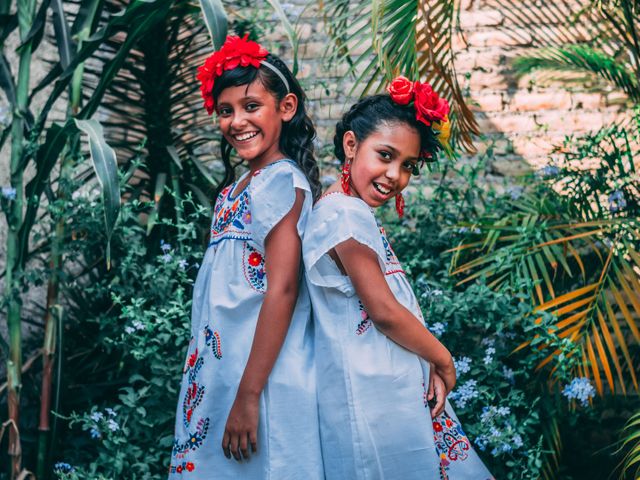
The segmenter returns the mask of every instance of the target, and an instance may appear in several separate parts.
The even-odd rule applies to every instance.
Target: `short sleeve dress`
[[[311,308],[308,292],[301,276],[299,295],[286,339],[260,398],[260,416],[258,432],[258,453],[252,455],[249,461],[240,463],[224,457],[221,447],[225,424],[250,352],[259,313],[268,287],[264,243],[269,232],[293,207],[298,189],[304,192],[305,200],[297,227],[302,238],[312,202],[310,186],[305,176],[291,160],[281,160],[255,172],[247,188],[240,192],[234,192],[237,182],[225,188],[216,201],[211,229],[211,238],[194,286],[191,338],[187,354],[178,404],[174,442],[168,478],[291,480],[324,478],[320,450],[313,354],[314,337],[310,317]]]
[[[328,253],[337,245],[349,239],[354,239],[375,252],[390,288],[400,303],[422,320],[422,315],[416,298],[398,260],[371,209],[362,200],[335,192],[320,199],[311,213],[303,241],[303,254],[314,315],[317,381],[322,451],[326,480],[389,480],[462,479],[487,480],[493,478],[473,449],[449,403],[439,417],[432,420],[426,397],[430,368],[428,362],[394,342],[375,328],[358,297],[348,276],[343,275]]]

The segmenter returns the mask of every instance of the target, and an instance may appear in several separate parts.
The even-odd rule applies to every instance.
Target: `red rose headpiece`
[[[201,93],[204,100],[204,106],[210,116],[215,109],[215,105],[212,93],[215,81],[224,71],[233,69],[240,66],[244,67],[251,66],[259,68],[261,64],[265,65],[278,74],[288,88],[288,84],[285,79],[283,74],[274,66],[264,61],[269,53],[266,49],[256,42],[248,40],[248,34],[242,38],[235,36],[228,36],[220,49],[216,51],[206,59],[204,64],[198,68],[198,73],[196,77],[201,83]]]
[[[409,105],[413,100],[413,106],[415,110],[416,120],[432,128],[443,148],[448,152],[450,148],[448,144],[449,130],[449,125],[448,116],[450,109],[447,100],[439,97],[430,84],[417,81],[413,82],[403,76],[399,76],[393,80],[387,88],[391,98],[394,102],[400,105]],[[429,152],[423,152],[422,155],[429,158],[433,155]]]

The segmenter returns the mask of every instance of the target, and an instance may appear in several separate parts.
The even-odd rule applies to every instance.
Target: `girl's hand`
[[[238,392],[228,417],[222,442],[222,448],[224,453],[227,458],[231,458],[232,454],[237,461],[248,460],[250,455],[248,446],[251,445],[251,453],[257,452],[257,434],[259,415],[259,395],[249,394]]]
[[[440,376],[445,385],[447,395],[452,391],[456,383],[456,372],[452,357],[448,353],[448,360],[443,363],[438,363],[434,364],[435,368],[435,373]]]
[[[434,367],[433,364],[431,369],[429,383],[427,395],[427,399],[429,403],[431,415],[434,418],[441,414],[444,410],[446,397],[447,393],[445,384],[441,377],[434,371]]]

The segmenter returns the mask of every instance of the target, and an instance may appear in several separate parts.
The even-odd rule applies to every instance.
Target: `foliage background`
[[[22,381],[20,427],[23,452],[22,464],[41,478],[159,478],[165,475],[170,453],[178,383],[188,335],[191,289],[204,248],[210,203],[222,174],[216,167],[215,135],[202,112],[187,63],[196,63],[211,46],[197,5],[157,0],[153,2],[83,2],[104,7],[91,31],[112,28],[87,54],[82,73],[72,65],[68,70],[75,83],[61,85],[60,100],[40,136],[24,137],[31,166],[19,169],[27,182],[42,172],[42,201],[35,204],[38,219],[28,237],[29,247],[24,269],[18,277],[18,290],[23,293],[58,282],[58,296],[23,315],[23,322],[33,324],[38,333],[25,336],[23,350],[31,361]],[[596,396],[594,380],[582,380],[582,391],[569,385],[595,373],[590,360],[580,369],[575,360],[581,343],[558,336],[557,316],[549,312],[536,324],[537,290],[547,285],[530,270],[517,270],[523,249],[537,246],[537,233],[551,223],[584,221],[584,206],[600,205],[590,220],[605,222],[591,240],[576,246],[590,272],[581,282],[598,277],[599,253],[638,250],[637,125],[630,124],[570,141],[553,158],[554,163],[537,174],[495,182],[496,148],[488,147],[470,162],[444,158],[416,183],[408,200],[408,217],[400,223],[391,212],[381,212],[395,248],[420,297],[428,325],[452,351],[458,364],[459,384],[451,399],[465,426],[496,478],[608,478],[629,449],[618,450],[621,427],[637,408],[637,389],[630,378],[637,362],[638,344],[629,322],[623,333],[630,360],[621,357],[621,379],[604,385],[600,396]],[[110,237],[111,269],[105,261],[108,235],[103,214],[108,203],[97,183],[87,147],[71,129],[49,172],[37,160],[57,122],[65,127],[93,105],[118,156],[119,219]],[[284,19],[271,6],[249,2],[225,3],[231,30],[273,40],[272,47],[290,56],[289,46],[276,40],[273,29]],[[38,413],[44,378],[40,364],[41,355],[53,359],[50,431],[38,432]],[[498,285],[486,271],[467,283],[458,283],[478,269],[460,267],[488,254],[485,264],[498,271],[519,271]],[[492,251],[503,219],[517,231],[523,243],[504,244]],[[583,284],[554,269],[553,282],[559,294]],[[339,86],[314,81],[312,73],[300,71],[306,90],[337,91]],[[60,45],[60,36],[49,26],[42,45]],[[111,28],[114,13],[124,9],[130,23]],[[80,51],[93,45],[77,31],[73,47]],[[363,60],[353,73],[366,75],[368,52],[354,51]],[[6,213],[13,207],[12,191],[3,189],[2,206]],[[71,24],[78,12],[71,2],[51,2],[64,6]],[[328,178],[333,175],[327,150],[322,151]],[[437,2],[446,16],[452,12],[452,2]],[[536,220],[522,225],[522,213],[537,214]],[[130,32],[128,26],[145,17],[144,27]],[[333,115],[341,113],[333,109],[321,125],[326,131]],[[284,5],[293,16],[302,13],[298,5]],[[7,388],[0,397],[1,411],[6,412]],[[331,65],[337,69],[347,58],[331,58]],[[538,365],[558,349],[552,360],[539,370]],[[412,30],[389,28],[389,36]],[[605,377],[600,356],[594,367]],[[11,138],[8,123],[2,138]],[[622,227],[605,224],[615,218]],[[525,341],[536,343],[516,351]],[[455,28],[449,19],[442,28]],[[104,79],[111,66],[114,77]],[[2,440],[2,456],[9,439]],[[0,461],[9,468],[9,456]],[[113,58],[123,60],[115,69]],[[633,448],[633,427],[628,433]]]

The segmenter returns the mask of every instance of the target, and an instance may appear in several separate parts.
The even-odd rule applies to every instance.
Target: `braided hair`
[[[416,120],[415,111],[413,105],[400,105],[394,102],[388,94],[378,94],[364,97],[354,104],[343,116],[336,126],[336,133],[333,140],[335,156],[344,164],[345,158],[345,152],[343,146],[343,136],[348,131],[352,131],[359,142],[363,141],[370,135],[378,130],[385,123],[403,123],[415,129],[420,136],[421,152],[426,152],[434,155],[441,147],[432,129],[423,123]]]
[[[305,105],[306,97],[300,85],[284,62],[277,56],[270,54],[265,58],[269,63],[277,68],[285,77],[289,85],[288,91],[282,80],[277,74],[267,67],[263,66],[256,68],[252,66],[240,67],[224,71],[221,76],[216,79],[212,93],[216,103],[220,94],[225,88],[250,84],[259,78],[266,90],[272,93],[279,103],[288,93],[294,93],[298,99],[297,109],[292,119],[288,122],[283,123],[279,143],[279,150],[289,158],[293,159],[305,175],[309,182],[314,201],[321,195],[321,185],[319,179],[319,169],[315,159],[313,141],[316,136],[315,128],[307,113]],[[221,151],[225,172],[224,178],[215,195],[227,185],[233,182],[235,175],[234,168],[231,162],[231,154],[232,148],[228,141],[223,137],[221,141]]]

